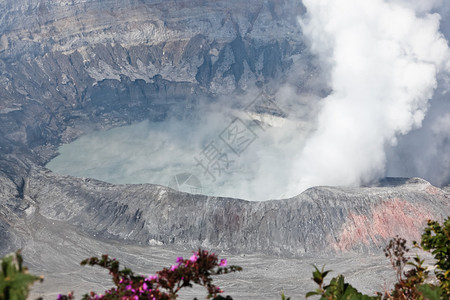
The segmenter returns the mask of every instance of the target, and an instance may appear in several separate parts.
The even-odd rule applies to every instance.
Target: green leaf
[[[418,290],[422,293],[425,298],[429,300],[440,300],[441,298],[442,293],[442,289],[436,286],[428,284],[426,284],[418,286]]]
[[[314,291],[311,291],[307,293],[305,297],[307,298],[311,296],[318,295],[322,295],[318,292]]]

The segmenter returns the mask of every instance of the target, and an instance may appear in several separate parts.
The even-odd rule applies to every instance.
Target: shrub
[[[422,234],[420,246],[415,241],[413,242],[415,246],[432,253],[436,261],[435,266],[435,274],[440,283],[439,285],[442,290],[443,296],[446,299],[450,299],[450,217],[448,217],[442,225],[435,221],[429,220],[428,225],[424,230],[424,233]]]
[[[28,274],[28,269],[22,266],[23,260],[20,250],[15,253],[7,255],[0,260],[1,267],[0,272],[0,300],[17,299],[26,299],[29,291],[29,287],[36,281],[42,281],[44,277],[40,276],[40,277]]]
[[[145,276],[137,275],[127,268],[120,270],[118,261],[105,255],[100,258],[94,257],[85,260],[81,262],[82,265],[99,266],[108,269],[113,281],[116,286],[108,290],[103,294],[97,294],[93,292],[85,295],[81,298],[87,300],[102,299],[128,299],[136,300],[141,299],[162,300],[177,299],[178,293],[182,288],[191,287],[195,284],[203,286],[207,289],[207,298],[232,300],[229,296],[223,298],[220,294],[223,290],[212,283],[212,276],[234,272],[243,270],[238,266],[231,266],[227,267],[227,260],[223,259],[219,260],[216,254],[200,249],[187,260],[182,257],[178,257],[175,264],[169,268],[165,268],[153,275]],[[65,300],[74,299],[73,293],[66,295],[59,295],[57,300]]]
[[[309,292],[306,294],[306,298],[317,295],[321,296],[320,300],[321,299],[336,300],[352,299],[350,300],[362,300],[381,299],[378,296],[372,297],[364,295],[357,291],[354,287],[349,284],[344,282],[344,275],[339,275],[336,277],[331,279],[330,283],[328,285],[324,285],[324,280],[327,275],[331,270],[325,271],[323,267],[321,271],[314,265],[315,270],[313,273],[313,279],[319,287],[314,291]]]

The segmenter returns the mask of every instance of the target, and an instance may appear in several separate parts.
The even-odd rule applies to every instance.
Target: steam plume
[[[439,15],[429,13],[431,9],[437,8],[439,1],[411,1],[387,1],[379,0],[361,1],[339,0],[304,0],[308,12],[306,20],[301,21],[305,34],[310,38],[312,50],[321,57],[324,65],[330,69],[333,92],[324,100],[318,121],[318,128],[297,157],[290,187],[292,194],[315,185],[357,185],[369,182],[384,175],[386,161],[385,146],[395,146],[398,137],[420,127],[427,111],[428,104],[437,85],[437,77],[440,71],[449,70],[449,51],[447,42],[439,30]]]

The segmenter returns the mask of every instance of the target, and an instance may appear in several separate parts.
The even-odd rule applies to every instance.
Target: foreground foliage
[[[28,274],[28,269],[22,266],[23,260],[20,250],[15,253],[10,254],[4,257],[0,261],[1,266],[0,273],[0,300],[15,299],[24,299],[28,296],[29,288],[35,281],[42,281],[43,277],[35,276]]]
[[[146,276],[136,275],[129,268],[119,269],[119,262],[104,255],[100,258],[94,257],[81,261],[81,265],[99,266],[108,270],[115,285],[112,289],[108,290],[103,294],[97,294],[92,292],[83,296],[83,300],[106,299],[128,299],[136,300],[141,299],[162,300],[177,299],[179,291],[183,288],[187,287],[191,287],[195,284],[205,287],[207,291],[207,298],[232,300],[230,296],[224,297],[219,294],[224,292],[221,288],[212,283],[212,276],[234,272],[243,270],[238,266],[231,266],[227,267],[227,260],[223,259],[219,260],[216,254],[200,249],[187,260],[182,257],[178,257],[175,264],[169,268],[165,268],[153,275]],[[57,300],[65,300],[74,299],[73,293],[66,295],[59,295]]]
[[[435,274],[440,283],[440,286],[446,299],[450,299],[450,218],[449,216],[442,225],[435,221],[429,221],[427,226],[424,230],[420,245],[422,249],[431,252],[436,260],[435,268],[436,266]],[[416,242],[414,242],[415,246],[419,247]]]

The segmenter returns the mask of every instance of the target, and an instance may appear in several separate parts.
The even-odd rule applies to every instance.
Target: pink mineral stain
[[[432,214],[422,205],[414,205],[404,200],[397,198],[393,198],[385,201],[373,208],[371,215],[363,215],[355,213],[350,213],[347,217],[346,221],[341,228],[339,235],[336,239],[329,237],[329,240],[333,249],[343,251],[350,250],[355,246],[359,244],[369,245],[372,241],[377,246],[383,245],[387,239],[394,237],[398,235],[409,241],[420,239],[421,231],[428,220],[433,218]]]
[[[427,187],[425,191],[429,194],[433,195],[437,195],[442,196],[444,194],[442,190],[438,188],[431,185],[428,187]]]

